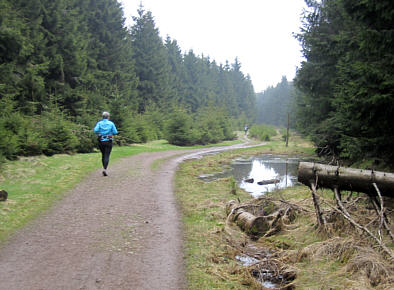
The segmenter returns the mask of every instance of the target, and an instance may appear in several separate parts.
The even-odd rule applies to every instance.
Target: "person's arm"
[[[94,129],[94,133],[98,135],[100,134],[100,126],[98,121]]]
[[[112,131],[112,135],[117,135],[118,133],[118,132],[114,123],[113,122]]]

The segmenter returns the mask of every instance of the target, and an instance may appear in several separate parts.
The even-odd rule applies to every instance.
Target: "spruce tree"
[[[394,165],[394,155],[391,150],[394,138],[392,124],[388,121],[393,112],[393,61],[394,57],[393,48],[393,23],[394,5],[392,1],[386,0],[381,1],[327,0],[322,2],[312,1],[307,1],[312,9],[304,15],[305,24],[302,32],[298,37],[303,46],[303,50],[306,60],[298,71],[295,82],[300,91],[297,97],[299,124],[299,129],[309,134],[319,147],[339,157],[354,160],[368,156],[382,159]]]
[[[169,76],[170,68],[168,61],[167,53],[162,40],[159,35],[159,31],[155,24],[151,11],[147,11],[141,6],[138,10],[138,16],[133,17],[135,24],[131,27],[132,44],[134,51],[134,59],[136,66],[136,72],[139,79],[138,88],[138,112],[144,112],[146,107],[151,103],[165,106],[168,102],[170,95]]]
[[[181,50],[176,40],[172,40],[168,35],[165,42],[165,47],[167,52],[168,58],[168,63],[170,67],[169,76],[169,91],[171,98],[170,102],[177,104],[184,103],[185,85],[183,81],[184,76],[185,72],[183,63],[183,59]]]

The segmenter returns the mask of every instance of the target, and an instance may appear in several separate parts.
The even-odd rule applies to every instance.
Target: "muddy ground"
[[[173,177],[178,164],[186,159],[195,157],[203,152],[233,149],[241,145],[231,147],[200,150],[171,151],[141,154],[123,159],[115,164],[109,164],[109,177],[103,177],[101,171],[94,172],[72,190],[50,210],[21,230],[0,247],[0,290],[41,289],[186,289],[182,226],[180,213],[173,192]]]

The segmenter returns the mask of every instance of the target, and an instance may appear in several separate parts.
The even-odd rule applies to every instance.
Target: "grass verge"
[[[176,194],[183,211],[183,218],[186,241],[187,273],[187,277],[189,289],[239,289],[243,287],[244,280],[240,279],[238,271],[241,270],[237,265],[235,261],[228,256],[228,247],[225,241],[222,233],[225,219],[224,204],[234,196],[230,193],[232,189],[230,178],[221,179],[206,183],[199,179],[199,175],[204,173],[215,172],[217,169],[217,159],[221,154],[207,157],[202,160],[193,160],[182,163],[177,173],[175,181]],[[239,198],[248,198],[248,194],[240,192]]]
[[[390,289],[394,281],[392,265],[375,251],[367,239],[340,217],[334,215],[330,217],[330,235],[316,230],[316,218],[309,188],[302,186],[297,186],[277,192],[269,193],[267,197],[275,199],[283,198],[289,202],[303,207],[307,211],[298,213],[293,221],[283,225],[280,231],[269,237],[254,240],[244,235],[236,225],[233,229],[236,234],[229,236],[227,229],[225,208],[228,201],[239,199],[243,202],[252,200],[250,195],[237,188],[234,196],[234,181],[232,177],[220,179],[207,183],[200,179],[200,175],[224,171],[231,160],[239,156],[247,156],[267,153],[312,156],[314,150],[308,143],[296,137],[286,148],[283,141],[275,140],[263,146],[225,152],[198,160],[191,160],[181,164],[175,179],[176,195],[183,211],[186,248],[187,280],[189,289],[263,289],[252,276],[250,267],[240,265],[235,257],[249,246],[258,254],[269,251],[272,258],[279,262],[296,274],[296,279],[290,284],[298,289]],[[354,206],[353,212],[359,219],[373,222],[373,211]],[[320,196],[335,206],[331,191],[319,191]],[[393,243],[389,242],[388,246],[393,249]]]
[[[228,201],[234,199],[246,200],[250,199],[250,195],[238,188],[234,196],[234,181],[232,177],[219,179],[207,183],[200,179],[200,175],[223,171],[233,159],[239,156],[262,154],[267,153],[297,155],[310,155],[314,152],[312,147],[300,146],[302,139],[296,139],[287,148],[282,141],[277,140],[257,147],[235,150],[214,155],[210,155],[198,160],[191,160],[181,164],[175,179],[176,195],[183,211],[186,244],[187,276],[189,289],[224,289],[259,288],[251,277],[248,271],[234,260],[237,251],[228,243],[224,230],[226,217],[225,206]]]

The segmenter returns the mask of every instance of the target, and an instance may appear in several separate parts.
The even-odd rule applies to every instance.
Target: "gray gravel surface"
[[[208,149],[196,151],[170,151],[140,154],[126,158],[109,166],[109,177],[103,177],[100,171],[95,171],[68,193],[48,211],[14,235],[0,247],[0,290],[46,289],[186,289],[182,226],[180,213],[173,192],[173,177],[178,164],[188,158],[198,157],[201,152],[209,152],[241,147],[237,145],[232,147]]]

